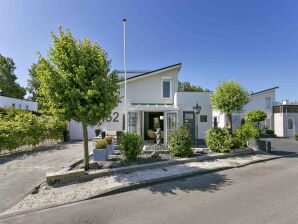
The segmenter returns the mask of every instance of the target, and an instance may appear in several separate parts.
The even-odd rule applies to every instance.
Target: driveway
[[[0,219],[0,223],[11,224],[17,223],[40,224],[54,223],[73,224],[91,223],[122,224],[145,224],[160,223],[179,224],[183,223],[192,224],[262,224],[290,224],[298,223],[298,193],[297,189],[298,183],[298,156],[293,156],[234,169],[232,169],[210,174],[152,186],[142,189],[72,204],[16,216],[2,220]]]
[[[63,143],[51,146],[38,148],[32,151],[16,153],[8,156],[0,157],[0,212],[17,202],[26,194],[45,179],[45,174],[50,171],[56,171],[75,161],[83,158],[83,146],[82,142],[70,142],[68,143]],[[89,142],[89,151],[93,143]]]
[[[286,155],[294,153],[298,153],[298,141],[294,140],[296,139],[278,138],[267,138],[263,140],[271,141],[272,153],[280,155]]]

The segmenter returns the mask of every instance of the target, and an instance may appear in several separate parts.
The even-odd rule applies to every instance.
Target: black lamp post
[[[196,103],[196,104],[193,108],[194,117],[195,121],[195,124],[196,124],[196,114],[199,114],[202,108],[202,107],[198,105],[198,103]],[[197,129],[196,125],[195,126],[195,137],[196,146],[198,146],[198,141],[197,137],[198,137],[196,134],[198,130],[196,130]]]
[[[202,107],[198,105],[198,103],[196,103],[196,104],[193,108],[193,112],[196,114],[199,114],[201,110]]]

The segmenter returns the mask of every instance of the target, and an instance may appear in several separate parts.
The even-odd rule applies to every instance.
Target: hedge
[[[31,145],[35,146],[47,139],[53,139],[57,140],[62,138],[63,132],[65,128],[65,122],[61,121],[55,117],[48,117],[38,116],[29,111],[20,110],[16,109],[0,109],[0,150],[13,150],[23,145]]]

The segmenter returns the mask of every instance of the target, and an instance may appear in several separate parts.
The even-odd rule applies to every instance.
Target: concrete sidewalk
[[[83,158],[83,146],[82,142],[68,142],[46,147],[41,147],[31,151],[18,153],[2,157],[0,157],[0,213],[4,210],[22,199],[25,195],[42,182],[45,178],[46,172],[59,170],[70,163]],[[91,150],[92,142],[89,142],[89,150]]]

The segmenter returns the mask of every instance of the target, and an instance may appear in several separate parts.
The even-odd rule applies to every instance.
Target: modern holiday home
[[[199,144],[203,143],[206,131],[212,126],[212,110],[210,102],[210,92],[179,92],[178,77],[182,64],[179,63],[151,71],[128,71],[127,76],[127,92],[126,96],[127,108],[127,119],[125,119],[125,115],[124,100],[112,111],[110,116],[104,123],[99,126],[89,127],[89,139],[95,138],[95,130],[99,129],[102,131],[124,131],[127,124],[127,131],[136,132],[146,140],[150,141],[156,139],[156,132],[158,128],[161,130],[161,137],[163,142],[167,144],[172,131],[183,123],[189,127],[193,141]],[[72,121],[69,123],[70,139],[82,139],[82,131],[81,124]],[[124,97],[124,82],[122,80],[120,92]],[[120,77],[123,74],[119,72]]]
[[[275,92],[278,87],[274,87],[272,88],[253,93],[250,94],[250,96],[249,103],[245,105],[244,110],[239,113],[233,113],[232,117],[233,123],[233,130],[240,126],[243,121],[245,115],[248,111],[255,110],[261,110],[267,113],[267,119],[262,124],[262,126],[265,126],[272,130],[274,130],[274,121],[272,107],[274,106],[276,98],[276,94]],[[227,116],[226,116],[218,111],[217,110],[213,110],[213,126],[224,127],[227,122]]]

